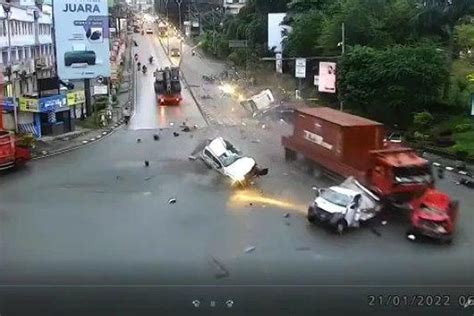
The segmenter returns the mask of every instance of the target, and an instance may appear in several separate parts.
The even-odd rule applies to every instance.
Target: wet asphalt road
[[[400,314],[400,308],[368,308],[368,295],[389,294],[450,294],[451,307],[457,307],[460,294],[473,294],[473,246],[474,202],[468,189],[454,185],[451,175],[439,183],[440,188],[461,200],[461,218],[456,239],[450,246],[429,242],[411,243],[403,237],[408,223],[399,214],[385,214],[373,224],[381,236],[374,234],[368,226],[339,237],[321,226],[310,226],[303,215],[312,196],[311,185],[330,185],[329,179],[314,179],[303,173],[301,162],[286,164],[278,137],[290,131],[289,126],[278,123],[266,127],[210,127],[187,133],[169,125],[169,121],[198,121],[195,108],[184,106],[180,115],[166,110],[166,123],[161,124],[158,112],[151,121],[145,114],[153,110],[142,95],[131,129],[123,129],[99,142],[70,153],[30,163],[27,168],[0,176],[0,315],[19,315],[28,310],[38,315],[155,315],[157,311],[178,314],[211,313],[241,315],[260,314],[271,311],[273,315],[307,315],[311,313],[354,312],[354,308],[365,315]],[[257,180],[254,186],[246,190],[232,189],[227,181],[198,162],[188,160],[189,154],[201,140],[221,134],[233,141],[246,153],[251,153],[261,165],[271,168],[268,176]],[[472,309],[432,309],[420,307],[409,311],[424,311],[430,315],[446,315],[448,311],[456,311],[450,315],[472,315]],[[197,309],[190,303],[197,298],[203,304]],[[236,304],[230,309],[223,304],[231,298]],[[177,204],[167,204],[171,197],[177,198]],[[161,134],[158,143],[152,139],[155,133]],[[217,308],[210,307],[210,300],[216,300]],[[379,224],[382,219],[388,219],[386,227]],[[161,126],[170,127],[163,130],[153,129]],[[144,160],[149,160],[150,166],[144,167]],[[248,247],[256,248],[247,254]],[[405,308],[402,315],[410,315]]]

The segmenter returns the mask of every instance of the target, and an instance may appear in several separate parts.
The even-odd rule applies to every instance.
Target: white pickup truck
[[[317,220],[327,223],[334,227],[338,233],[342,234],[345,229],[349,227],[359,227],[359,223],[370,219],[376,216],[382,210],[382,204],[377,196],[376,196],[352,177],[349,177],[340,185],[322,189],[318,189],[315,199],[309,206],[308,211],[307,218],[309,222],[313,223]]]

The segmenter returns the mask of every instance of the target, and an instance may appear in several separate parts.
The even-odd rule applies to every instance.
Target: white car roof
[[[345,188],[337,186],[332,186],[334,187],[330,187],[330,189],[339,193],[349,196],[353,197],[354,196],[358,194],[358,192]]]
[[[215,155],[219,157],[220,156],[227,151],[227,148],[223,139],[221,138],[223,137],[217,137],[209,143],[208,147],[211,152]]]

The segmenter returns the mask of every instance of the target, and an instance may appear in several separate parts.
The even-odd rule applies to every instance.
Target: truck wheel
[[[342,235],[342,233],[346,230],[347,226],[347,224],[345,220],[340,220],[336,225],[336,232],[341,235]]]
[[[296,152],[290,149],[286,148],[285,149],[285,160],[288,161],[292,161],[296,160],[297,156]]]

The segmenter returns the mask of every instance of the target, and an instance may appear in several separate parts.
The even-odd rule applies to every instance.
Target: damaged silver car
[[[311,204],[308,209],[307,218],[309,222],[313,223],[317,220],[324,223],[327,223],[335,228],[338,233],[342,234],[345,229],[349,227],[359,227],[360,223],[373,218],[382,210],[382,204],[379,198],[362,185],[352,177],[348,177],[344,182],[337,186],[333,186],[328,188],[318,189],[315,200]]]
[[[217,137],[206,141],[199,153],[199,158],[210,168],[215,170],[231,179],[232,183],[242,186],[249,184],[250,180],[256,177],[263,176],[268,174],[268,168],[262,168],[258,167],[254,159],[246,156],[242,156],[238,149],[228,141],[221,137]]]

